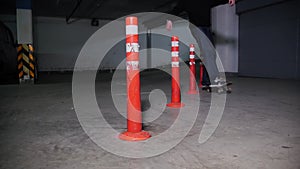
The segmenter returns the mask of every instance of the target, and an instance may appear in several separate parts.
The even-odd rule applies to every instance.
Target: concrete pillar
[[[17,41],[18,45],[17,50],[17,58],[18,66],[17,64],[19,80],[20,84],[29,82],[30,83],[34,83],[36,78],[36,61],[34,55],[33,41],[32,18],[32,1],[30,0],[16,0],[16,11],[17,33]]]

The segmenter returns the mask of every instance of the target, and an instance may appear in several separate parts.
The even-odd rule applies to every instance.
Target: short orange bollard
[[[188,94],[196,94],[198,93],[196,89],[196,82],[195,77],[196,73],[195,68],[195,51],[194,44],[190,44],[189,62],[190,72],[189,89]]]
[[[168,107],[177,108],[183,107],[184,105],[181,101],[180,82],[180,78],[179,59],[179,40],[177,36],[172,36],[171,39],[171,49],[172,63],[171,61],[172,69],[172,83],[171,102],[167,104]]]
[[[137,141],[146,140],[152,136],[147,132],[142,130],[142,115],[141,108],[140,85],[139,62],[139,55],[138,32],[138,21],[137,17],[131,17],[126,17],[126,53],[127,87],[127,130],[119,135],[120,139],[128,141]]]

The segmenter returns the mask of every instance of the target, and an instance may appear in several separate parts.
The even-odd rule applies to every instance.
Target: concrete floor
[[[41,76],[39,84],[33,85],[0,85],[0,92],[0,136],[0,169],[131,169],[135,168],[152,169],[256,169],[300,169],[300,81],[239,77],[232,76],[228,78],[233,82],[233,93],[227,95],[227,101],[223,116],[217,129],[209,140],[203,144],[198,143],[199,134],[210,106],[210,94],[203,91],[200,92],[201,98],[201,104],[196,121],[189,133],[179,144],[169,151],[154,157],[137,159],[122,157],[106,151],[95,144],[83,130],[78,120],[73,106],[72,95],[71,74],[50,74]],[[108,121],[117,128],[126,129],[126,120],[119,116],[109,115],[109,112],[117,112],[109,99],[111,74],[107,72],[96,81],[96,95],[99,100],[99,105],[104,107]],[[142,92],[152,88],[162,88],[169,100],[170,94],[170,77],[162,78],[161,72],[144,72],[141,81],[143,85]],[[154,133],[158,133],[168,127],[171,117],[167,115],[173,110],[166,108],[163,116],[159,117],[167,124],[151,123],[145,124],[145,129]],[[148,105],[147,101],[142,101],[143,106]]]

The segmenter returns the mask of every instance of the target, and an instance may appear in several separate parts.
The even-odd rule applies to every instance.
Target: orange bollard
[[[179,56],[178,58],[179,52],[179,40],[177,36],[172,36],[171,41],[172,46],[171,48],[172,64],[171,62],[172,68],[172,83],[171,102],[167,104],[168,107],[177,108],[183,107],[184,105],[185,104],[181,103],[180,82],[180,77],[179,60]]]
[[[204,70],[204,66],[202,61],[200,61],[200,73],[199,77],[200,75],[199,80],[199,87],[202,88],[203,86],[202,82],[203,84],[203,76]]]
[[[195,68],[195,51],[194,44],[190,44],[190,52],[189,54],[190,58],[189,62],[190,68],[190,78],[189,82],[190,82],[188,94],[196,94],[198,93],[196,89],[196,84],[195,77],[196,73]]]
[[[138,21],[137,17],[132,17],[126,17],[126,53],[127,87],[127,130],[119,135],[120,139],[128,141],[136,141],[145,140],[152,136],[147,132],[142,130],[142,115],[141,108],[140,85],[139,62],[139,55],[138,32]]]

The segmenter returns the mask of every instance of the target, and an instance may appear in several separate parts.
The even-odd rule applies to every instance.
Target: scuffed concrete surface
[[[34,85],[0,85],[0,92],[0,169],[131,169],[135,168],[152,169],[271,169],[300,169],[300,85],[299,81],[240,77],[229,77],[233,82],[233,93],[228,95],[225,110],[219,126],[211,138],[204,144],[198,144],[198,137],[210,105],[210,94],[201,91],[201,105],[196,123],[185,139],[171,150],[158,156],[142,159],[133,159],[117,156],[104,150],[93,142],[83,130],[75,113],[72,100],[72,90],[70,80],[49,83],[45,82]],[[108,72],[104,77],[96,82],[96,89],[97,97],[104,113],[113,126],[119,129],[126,129],[126,121],[112,112],[117,112],[109,98],[110,90],[110,76]],[[146,90],[154,85],[158,86],[166,92],[167,97],[170,97],[170,78],[161,78],[160,82],[152,80],[160,74],[146,71],[142,80],[143,85],[142,90]],[[167,122],[163,124],[151,123],[145,125],[146,130],[159,132],[165,130],[172,122],[169,116],[163,115],[160,120]],[[170,109],[165,109],[166,114],[170,113]],[[64,79],[71,79],[68,74]],[[56,74],[50,77],[55,79]]]

